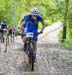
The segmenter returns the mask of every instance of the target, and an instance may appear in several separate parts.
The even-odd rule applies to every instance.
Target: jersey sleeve
[[[22,23],[24,21],[24,17],[21,21]]]
[[[24,20],[27,24],[28,19],[29,21],[29,16],[25,16],[24,19]]]
[[[45,25],[45,23],[42,17],[39,17],[39,21],[40,21],[42,25]]]
[[[24,16],[24,18],[20,21],[23,22],[27,22],[28,20],[28,16]]]
[[[38,18],[40,22],[43,22],[44,21],[42,17],[40,15],[39,18]]]
[[[4,29],[4,25],[2,23],[1,28]]]

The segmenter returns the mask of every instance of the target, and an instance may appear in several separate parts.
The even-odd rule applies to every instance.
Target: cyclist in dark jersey
[[[39,14],[39,10],[37,8],[33,8],[30,15],[26,15],[22,23],[21,22],[21,27],[23,27],[25,25],[24,35],[25,34],[29,32],[33,32],[33,36],[32,40],[34,41],[34,45],[35,53],[34,51],[35,55],[35,59],[36,58],[36,54],[37,46],[38,35],[35,34],[38,33],[38,23],[41,22],[42,24],[42,28],[40,32],[39,33],[39,34],[43,33],[44,27],[45,29],[45,24],[43,19]],[[27,41],[27,37],[24,37],[23,41],[24,39],[24,47]]]
[[[3,40],[3,44],[4,42],[4,37],[3,36],[4,34],[7,30],[7,24],[5,20],[3,21],[2,22],[0,29],[0,34],[2,34]]]

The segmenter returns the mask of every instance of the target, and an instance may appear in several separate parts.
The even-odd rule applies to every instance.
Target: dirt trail
[[[56,29],[56,30],[52,32],[47,34],[44,38],[45,39],[39,40],[38,44],[37,55],[37,63],[35,63],[35,71],[33,72],[30,71],[30,68],[28,64],[28,58],[26,54],[24,53],[22,47],[23,49],[23,43],[20,37],[18,37],[14,43],[11,43],[9,44],[7,53],[4,53],[4,44],[1,45],[0,61],[0,75],[72,75],[72,62],[70,62],[70,59],[65,58],[69,55],[71,58],[72,56],[72,52],[67,51],[69,50],[63,49],[58,48],[59,43],[58,42],[58,38],[57,40],[58,36],[58,33],[60,29]]]

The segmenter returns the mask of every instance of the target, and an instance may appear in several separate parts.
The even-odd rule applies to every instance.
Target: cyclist
[[[9,34],[13,34],[12,33],[14,34],[16,30],[14,27],[11,27],[9,30]]]
[[[36,55],[37,45],[38,35],[35,34],[38,33],[40,34],[43,33],[44,27],[45,29],[45,24],[43,19],[39,14],[39,10],[36,8],[34,8],[30,11],[32,12],[28,15],[26,15],[22,23],[21,22],[21,26],[22,28],[25,24],[26,25],[25,28],[24,34],[25,34],[29,32],[33,32],[33,36],[32,40],[34,41],[34,61],[36,59]],[[38,32],[38,23],[41,22],[42,24],[42,28],[40,32]],[[24,43],[24,48],[26,46],[27,38],[28,37],[24,37],[23,39]]]
[[[4,42],[4,36],[3,36],[7,30],[7,22],[4,20],[3,20],[0,28],[0,33],[2,34],[3,40],[3,44]]]
[[[14,42],[14,37],[16,33],[16,28],[14,27],[10,27],[9,30],[9,35],[11,36],[11,40],[12,42],[12,38]]]

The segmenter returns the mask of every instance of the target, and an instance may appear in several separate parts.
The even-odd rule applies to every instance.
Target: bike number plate
[[[26,37],[33,37],[33,33],[31,32],[27,33],[26,32]]]

